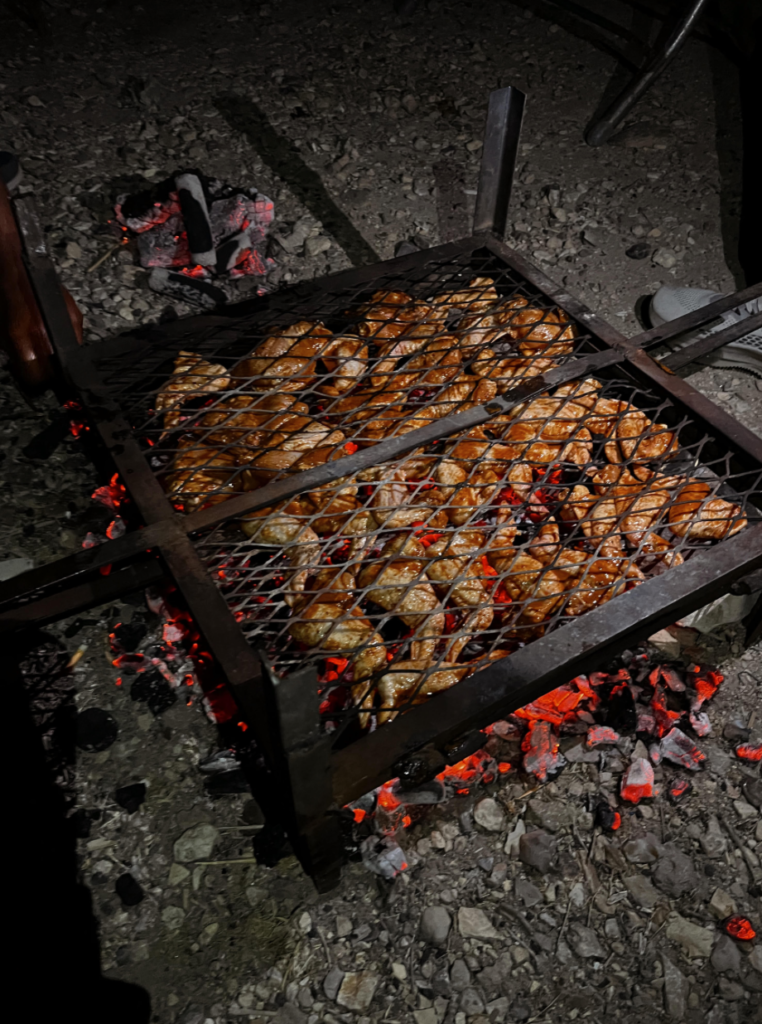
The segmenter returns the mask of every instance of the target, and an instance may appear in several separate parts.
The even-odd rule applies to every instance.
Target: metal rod
[[[621,650],[623,645],[638,641],[726,591],[730,584],[762,563],[762,524],[755,525],[662,575],[647,581],[558,630],[489,665],[423,704],[411,708],[392,722],[333,754],[335,799],[340,806],[385,782],[401,760],[432,743],[438,749],[468,731],[485,727],[582,672],[593,670]]]
[[[725,345],[744,337],[762,327],[762,312],[729,326],[723,330],[715,332],[707,337],[696,340],[691,344],[674,352],[661,361],[671,370],[676,370],[685,366]]]
[[[640,72],[619,95],[600,118],[589,127],[585,135],[585,141],[591,146],[596,147],[605,143],[612,135],[623,118],[674,58],[686,41],[708,0],[692,0],[682,17],[678,20],[662,47],[652,55]]]
[[[490,95],[474,218],[474,234],[491,233],[502,238],[506,232],[508,212],[525,102],[525,94],[512,86],[493,91]]]
[[[647,350],[673,339],[686,332],[703,326],[727,311],[741,306],[750,301],[762,296],[762,283],[757,283],[747,288],[719,299],[687,314],[646,331],[628,339],[628,344]]]

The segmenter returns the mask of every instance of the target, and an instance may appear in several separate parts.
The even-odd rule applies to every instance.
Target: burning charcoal
[[[124,873],[116,880],[115,887],[116,892],[125,906],[134,906],[140,903],[144,898],[145,894],[142,888],[135,878],[130,873]]]
[[[142,782],[138,782],[120,788],[116,790],[115,797],[116,803],[130,814],[135,813],[144,802],[146,795],[146,784]]]
[[[747,744],[743,744],[736,747],[735,752],[736,756],[740,759],[752,762],[758,762],[762,761],[762,744],[753,745]]]
[[[399,873],[407,868],[406,854],[396,841],[390,836],[384,836],[380,838],[376,836],[370,836],[361,843],[361,851],[363,863],[372,872],[390,880],[396,877]]]
[[[741,941],[752,941],[756,936],[756,932],[748,918],[740,915],[733,915],[723,923],[723,927],[726,933],[732,937]]]
[[[588,749],[592,749],[597,746],[614,744],[620,741],[621,737],[614,729],[606,726],[595,726],[588,729],[586,740],[586,745]]]
[[[522,862],[544,874],[549,872],[556,848],[555,840],[549,834],[542,830],[535,830],[526,833],[519,838],[519,857]]]
[[[692,789],[692,784],[689,780],[683,779],[678,779],[670,784],[668,792],[669,798],[672,803],[677,803],[683,799]]]
[[[600,801],[595,807],[594,821],[596,825],[606,831],[616,831],[621,825],[621,815],[609,805],[607,801]]]
[[[135,652],[138,646],[147,633],[147,626],[143,623],[138,621],[130,623],[119,623],[114,628],[111,635],[115,643],[120,651],[130,653]]]
[[[654,796],[654,773],[652,765],[645,758],[637,758],[629,766],[622,777],[620,793],[623,799],[636,804],[642,799]]]
[[[522,743],[522,749],[524,753],[523,766],[526,771],[534,773],[540,781],[545,781],[549,775],[555,774],[565,766],[566,760],[560,752],[558,739],[553,732],[551,722],[535,720],[530,723],[529,729]]]
[[[151,711],[157,715],[171,707],[177,700],[177,695],[164,678],[157,670],[151,670],[137,676],[131,685],[130,694],[132,700],[146,703]]]
[[[710,735],[712,731],[711,723],[707,714],[702,712],[695,712],[691,711],[689,715],[689,719],[691,726],[696,734],[700,737],[704,737]]]
[[[651,743],[648,749],[648,755],[651,761],[655,765],[660,764],[662,759],[662,753],[660,745],[655,743]]]
[[[119,731],[117,723],[109,713],[99,708],[90,708],[78,713],[76,721],[76,743],[79,748],[86,751],[103,751],[112,745],[116,739]]]
[[[397,783],[392,790],[393,794],[403,803],[407,805],[428,805],[441,803],[445,801],[446,795],[444,783],[438,779],[434,779],[415,788],[404,789]]]
[[[606,704],[606,725],[620,733],[626,733],[635,730],[637,721],[635,705],[632,693],[628,685],[620,685],[613,690]]]
[[[706,759],[706,755],[693,744],[689,737],[677,728],[672,728],[668,734],[663,737],[660,746],[662,756],[674,763],[693,771],[697,771],[700,767],[702,762]]]
[[[154,291],[173,296],[206,309],[212,309],[227,302],[227,297],[224,291],[201,278],[155,266],[150,275],[148,283],[150,288]]]
[[[226,239],[219,245],[216,251],[216,274],[221,275],[227,273],[235,267],[251,249],[251,242],[247,231],[240,231]]]
[[[176,175],[175,183],[187,236],[190,253],[194,264],[211,267],[216,264],[208,207],[203,185],[198,175],[191,173]]]

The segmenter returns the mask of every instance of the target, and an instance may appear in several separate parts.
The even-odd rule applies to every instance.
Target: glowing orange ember
[[[355,443],[350,441],[345,443],[344,448],[349,454],[354,454],[358,449],[358,445]]]
[[[618,812],[614,812],[614,819],[610,827],[613,830],[617,830],[621,825],[622,821],[621,816]]]
[[[623,799],[636,804],[642,799],[654,796],[654,773],[652,765],[645,758],[639,758],[630,764],[622,779],[620,794]]]
[[[762,744],[754,746],[752,745],[741,745],[737,747],[735,752],[738,757],[742,759],[754,762],[758,762],[762,761]]]
[[[748,919],[740,915],[734,915],[725,921],[724,928],[727,934],[736,939],[743,941],[752,941],[756,936],[756,932],[751,923]]]
[[[364,820],[367,815],[367,813],[364,809],[360,808],[353,808],[353,815],[355,823],[359,824]]]

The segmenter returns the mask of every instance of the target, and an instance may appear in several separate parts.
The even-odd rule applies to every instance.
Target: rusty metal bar
[[[474,218],[473,234],[490,233],[502,238],[506,233],[507,219],[526,96],[513,86],[490,92]]]
[[[622,645],[639,641],[723,593],[733,582],[762,564],[762,524],[758,524],[658,577],[653,578],[575,621],[477,672],[422,705],[415,706],[394,721],[333,754],[335,803],[342,805],[385,782],[403,769],[406,757],[430,745],[440,750],[463,735],[492,723],[580,673],[598,668],[622,649]]]

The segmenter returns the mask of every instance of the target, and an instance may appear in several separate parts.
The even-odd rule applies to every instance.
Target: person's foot
[[[647,314],[652,326],[658,326],[694,311],[722,297],[722,294],[706,289],[663,286],[652,297]],[[757,329],[737,341],[731,342],[697,360],[701,363],[715,366],[744,369],[762,376],[762,329]],[[762,312],[762,297],[757,297],[735,309],[728,311],[693,334],[682,339],[680,344],[684,345]]]
[[[9,151],[0,150],[0,178],[4,183],[9,192],[18,185],[22,179],[23,175],[18,158],[15,154]]]

